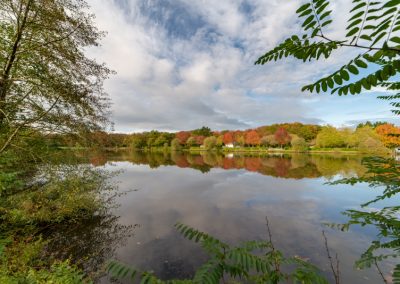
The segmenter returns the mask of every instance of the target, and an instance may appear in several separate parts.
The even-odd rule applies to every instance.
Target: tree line
[[[305,151],[313,149],[338,149],[355,150],[365,152],[383,152],[400,146],[400,127],[386,122],[367,122],[358,124],[355,129],[349,128],[337,128],[329,125],[325,126],[297,123],[290,123],[274,124],[246,130],[235,130],[213,131],[208,127],[204,127],[189,131],[169,132],[153,131],[129,134],[117,133],[108,133],[104,131],[95,131],[80,135],[71,134],[67,135],[52,134],[48,136],[48,143],[52,146],[83,147],[104,147],[108,148],[119,147],[129,147],[133,149],[169,148],[176,150],[188,149],[195,147],[200,147],[208,150],[221,148],[244,147],[252,147],[286,149],[291,149],[297,151]]]

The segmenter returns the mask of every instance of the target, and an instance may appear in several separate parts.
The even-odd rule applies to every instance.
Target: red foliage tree
[[[182,145],[186,144],[187,141],[191,134],[189,133],[191,132],[183,131],[179,131],[181,132],[177,132],[175,136],[179,141]]]
[[[285,128],[281,127],[279,128],[278,128],[274,135],[275,139],[280,146],[282,147],[282,146],[287,144],[291,141],[291,137]]]
[[[260,137],[258,133],[254,130],[249,130],[251,131],[247,131],[245,135],[245,143],[248,145],[255,146],[260,144]]]
[[[196,142],[196,145],[202,145],[204,141],[205,138],[206,137],[201,135],[199,136],[194,137]]]
[[[232,144],[234,141],[234,133],[232,132],[226,132],[223,136],[223,142],[225,145],[230,144]]]

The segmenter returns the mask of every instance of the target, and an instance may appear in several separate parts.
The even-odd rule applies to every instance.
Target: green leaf
[[[340,71],[340,76],[346,81],[347,81],[351,78],[350,77],[347,71],[343,69],[341,70]]]
[[[348,65],[347,67],[350,72],[355,75],[359,74],[359,72],[357,68],[353,65]]]
[[[360,30],[358,29],[360,28],[356,27],[354,28],[347,33],[346,36],[347,37],[349,37],[355,34]]]
[[[396,36],[394,37],[393,37],[389,40],[398,44],[400,44],[400,37]]]
[[[360,11],[362,12],[359,12],[351,17],[348,21],[351,22],[351,21],[360,17],[364,14],[364,11]]]
[[[325,18],[330,15],[332,11],[327,11],[320,16],[320,21],[321,21]]]
[[[388,2],[382,7],[385,8],[392,7],[396,6],[400,4],[400,0],[392,0]]]
[[[328,20],[320,25],[322,26],[320,27],[323,27],[333,22],[331,21],[333,20]]]
[[[305,10],[309,7],[310,7],[310,3],[307,3],[301,6],[301,7],[297,9],[296,13],[300,13]]]
[[[355,63],[358,67],[363,68],[367,68],[368,66],[365,62],[359,59],[357,59],[356,61],[355,59]]]
[[[362,22],[362,19],[357,19],[351,23],[346,29],[348,30],[354,26]]]
[[[366,40],[370,41],[373,39],[369,36],[364,34],[365,35],[361,35],[360,38]]]
[[[333,88],[334,86],[334,80],[333,82],[332,78],[328,78],[327,83],[329,87],[329,88]]]
[[[302,17],[308,15],[312,12],[312,9],[308,9],[310,10],[305,10],[304,12],[299,15],[299,17]]]
[[[353,8],[350,12],[351,13],[356,10],[365,6],[367,5],[365,4],[367,3],[364,2],[360,3]]]
[[[327,82],[326,81],[322,81],[321,86],[322,89],[325,93],[327,90]]]
[[[303,27],[307,26],[314,18],[314,15],[312,15],[308,17],[304,22],[302,26]]]
[[[342,78],[337,74],[335,75],[334,76],[334,80],[336,84],[341,85],[342,83]]]

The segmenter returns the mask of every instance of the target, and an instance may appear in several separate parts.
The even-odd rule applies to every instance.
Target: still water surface
[[[317,265],[332,280],[321,230],[326,231],[332,255],[337,253],[340,260],[342,283],[383,283],[375,269],[361,270],[354,269],[354,262],[376,237],[376,232],[370,228],[353,227],[348,233],[325,227],[323,223],[339,223],[347,220],[340,212],[353,208],[359,208],[360,204],[374,198],[381,190],[369,188],[367,184],[331,186],[325,183],[344,177],[363,175],[365,171],[359,156],[312,155],[237,156],[208,153],[202,154],[122,152],[103,155],[93,155],[91,163],[113,171],[122,171],[114,178],[118,185],[118,190],[123,194],[116,199],[117,206],[112,212],[119,217],[118,224],[122,226],[135,226],[132,235],[126,238],[113,253],[113,257],[138,269],[155,271],[156,275],[164,279],[191,277],[195,270],[208,259],[198,245],[184,239],[172,228],[176,222],[182,222],[232,244],[237,244],[242,241],[267,239],[267,234],[265,218],[268,217],[275,245],[288,256],[298,255]],[[388,274],[393,267],[393,263],[384,263],[383,271]],[[396,197],[382,205],[398,203]],[[107,279],[103,278],[102,282],[107,283]]]

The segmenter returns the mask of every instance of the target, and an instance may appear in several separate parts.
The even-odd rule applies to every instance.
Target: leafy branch
[[[399,35],[400,27],[400,0],[383,1],[361,0],[353,0],[353,5],[346,29],[346,36],[342,39],[331,39],[321,29],[327,27],[332,23],[331,12],[329,8],[329,0],[309,0],[296,11],[299,18],[303,20],[302,27],[304,32],[301,36],[292,35],[257,59],[255,63],[262,65],[274,60],[291,57],[304,61],[318,60],[324,57],[326,59],[330,57],[333,51],[344,47],[348,47],[361,50],[359,54],[347,64],[328,76],[303,87],[302,91],[321,93],[330,90],[331,94],[338,93],[338,95],[359,94],[366,90],[379,86],[383,87],[392,82],[388,81],[400,73],[400,39]],[[363,76],[359,69],[369,69],[369,67],[379,67],[378,71]],[[396,114],[400,114],[400,102],[392,102],[391,105],[396,108],[392,111]],[[379,97],[386,100],[392,100],[400,98],[389,95]],[[392,84],[390,90],[399,90],[399,84]],[[354,78],[361,75],[362,78]]]

